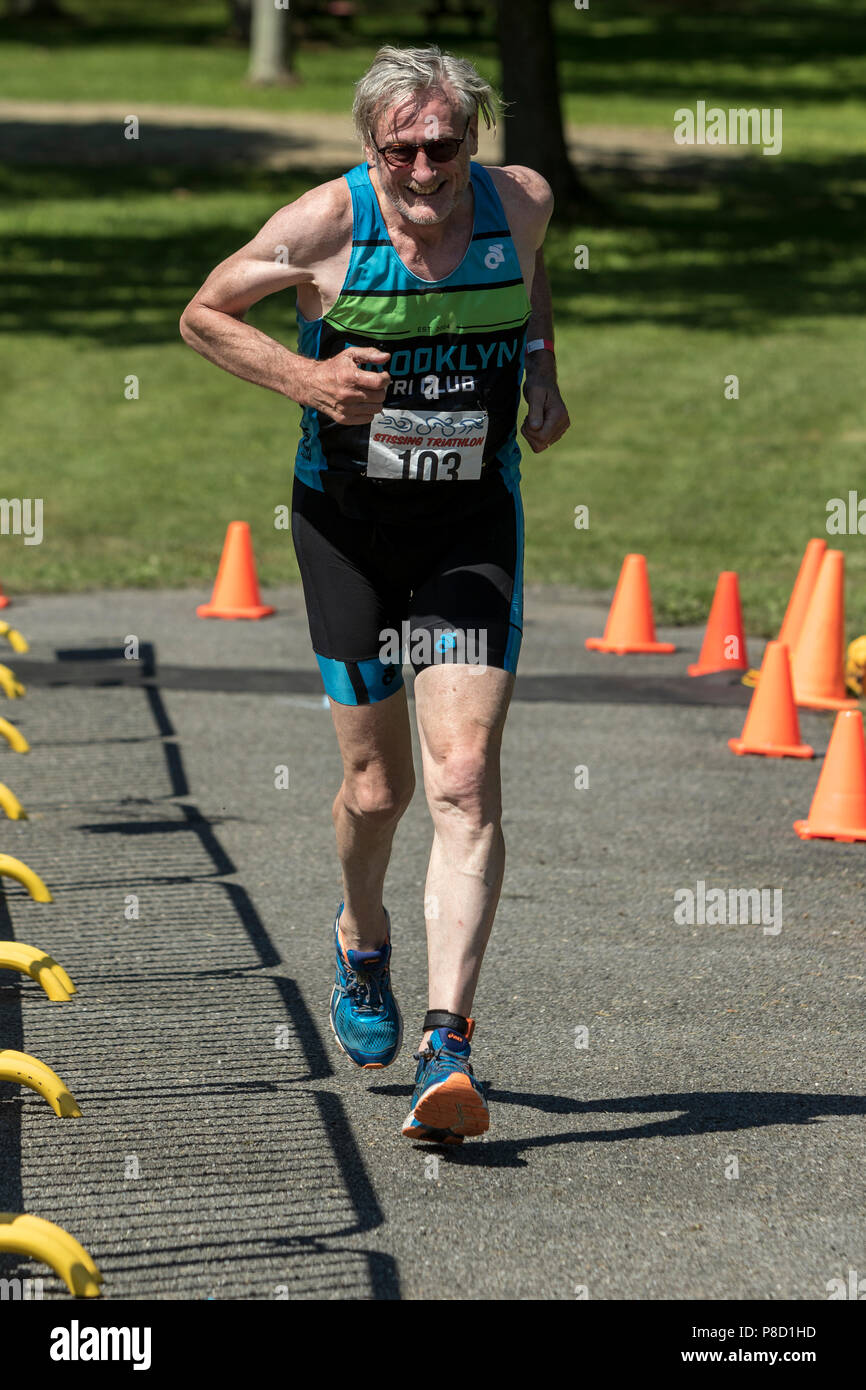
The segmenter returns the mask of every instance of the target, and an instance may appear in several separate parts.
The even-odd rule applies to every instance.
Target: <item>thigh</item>
[[[413,578],[409,615],[410,633],[409,656],[416,674],[443,663],[456,670],[463,663],[515,674],[522,637],[523,583],[523,514],[519,488],[509,489],[504,482],[485,507],[437,529],[436,543],[420,548]]]
[[[437,787],[441,767],[450,762],[455,766],[455,780],[482,780],[492,787],[499,785],[499,756],[505,723],[515,680],[513,673],[493,667],[433,665],[416,676],[414,692],[425,784],[429,796]]]
[[[335,500],[296,480],[293,489],[292,532],[305,598],[311,639],[326,691],[331,700],[347,706],[366,706],[387,700],[404,686],[398,645],[403,616],[408,609],[409,583],[396,565],[389,565],[374,523],[344,516]],[[390,643],[383,633],[396,634]]]

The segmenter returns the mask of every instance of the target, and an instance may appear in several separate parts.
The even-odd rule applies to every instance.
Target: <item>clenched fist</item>
[[[359,425],[369,423],[382,407],[391,378],[387,371],[363,370],[361,363],[384,364],[390,360],[390,354],[371,347],[352,346],[331,358],[313,364],[308,380],[306,404],[325,413],[341,425]]]

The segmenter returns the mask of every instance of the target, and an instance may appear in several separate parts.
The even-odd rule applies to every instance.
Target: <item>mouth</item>
[[[435,197],[445,186],[447,180],[443,180],[434,188],[419,188],[410,184],[405,185],[405,191],[409,192],[416,198],[420,197],[427,198]]]

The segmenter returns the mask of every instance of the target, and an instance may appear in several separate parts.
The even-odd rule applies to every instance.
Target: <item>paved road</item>
[[[257,625],[200,621],[193,614],[204,593],[134,592],[20,599],[7,613],[33,642],[28,656],[5,656],[29,686],[27,698],[5,707],[33,743],[27,758],[0,748],[0,775],[19,795],[32,818],[0,824],[0,849],[28,861],[55,891],[53,905],[35,904],[9,879],[0,895],[0,933],[49,949],[80,985],[73,1003],[51,1006],[34,983],[0,976],[0,1044],[29,1051],[56,1068],[79,1099],[84,1118],[60,1122],[37,1095],[0,1085],[0,1209],[30,1209],[66,1226],[91,1249],[106,1276],[106,1298],[440,1298],[645,1299],[823,1299],[828,1281],[865,1268],[863,1139],[864,847],[799,842],[790,823],[808,808],[819,765],[733,758],[725,739],[741,730],[746,691],[682,676],[701,634],[680,630],[675,657],[615,658],[585,652],[582,639],[603,629],[599,602],[565,590],[529,590],[522,666],[503,746],[507,878],[475,1009],[477,1072],[489,1082],[490,1135],[437,1157],[399,1137],[414,1068],[410,1051],[425,1008],[422,900],[430,826],[420,791],[399,830],[385,898],[394,922],[394,979],[407,1023],[407,1047],[391,1071],[372,1079],[351,1069],[330,1038],[331,922],[339,895],[329,810],[340,767],[296,589],[273,594],[279,615]],[[758,924],[678,925],[673,894],[701,881],[709,887],[781,889],[784,921],[778,934]],[[823,753],[831,720],[806,714],[803,733]],[[143,643],[137,665],[117,656],[130,633]],[[4,1255],[0,1275],[39,1271]],[[289,767],[289,790],[274,788],[277,765]],[[575,765],[588,768],[589,787],[575,790]],[[66,1296],[49,1275],[45,1296]]]

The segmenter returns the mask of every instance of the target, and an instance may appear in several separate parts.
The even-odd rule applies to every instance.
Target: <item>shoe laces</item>
[[[389,968],[385,965],[370,971],[356,971],[347,966],[347,983],[345,992],[355,1007],[361,1011],[374,1012],[383,1005],[382,987]]]
[[[456,1054],[443,1046],[436,1049],[430,1048],[429,1042],[425,1049],[413,1054],[413,1059],[440,1062],[444,1053],[451,1064],[470,1075],[475,1076],[467,1056]]]

